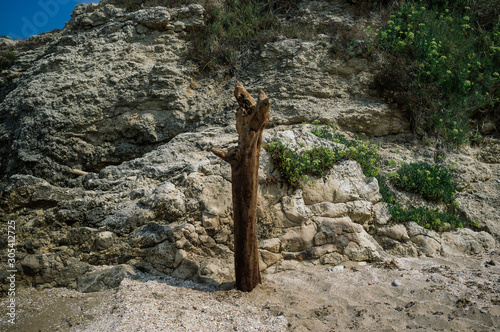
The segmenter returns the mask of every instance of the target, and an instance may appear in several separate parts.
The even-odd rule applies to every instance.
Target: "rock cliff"
[[[97,289],[87,280],[101,280],[100,272],[91,272],[93,265],[129,264],[140,270],[211,283],[229,281],[233,276],[230,166],[209,153],[211,147],[227,147],[235,143],[232,91],[233,79],[205,77],[189,59],[190,41],[186,37],[204,23],[204,8],[198,5],[176,8],[155,7],[128,12],[114,1],[103,0],[98,4],[78,5],[63,31],[49,35],[46,45],[20,54],[13,68],[0,73],[0,96],[0,202],[2,230],[8,220],[15,220],[17,228],[16,244],[20,286],[64,286],[82,289]],[[495,247],[500,238],[499,214],[500,190],[499,141],[490,138],[482,148],[453,153],[452,159],[458,159],[459,174],[471,187],[459,195],[460,208],[466,217],[479,222],[482,233],[467,229],[441,234],[427,230],[414,223],[393,225],[380,195],[377,179],[365,177],[356,161],[346,161],[334,166],[326,176],[295,191],[282,184],[268,153],[263,151],[260,173],[258,230],[262,270],[293,268],[294,262],[305,260],[318,264],[339,264],[345,260],[378,261],[394,255],[407,256],[476,253]],[[264,135],[265,141],[280,137],[296,148],[306,145],[329,145],[325,141],[311,134],[307,123],[317,120],[331,120],[347,131],[356,131],[362,126],[364,133],[379,141],[383,158],[389,159],[403,156],[420,160],[432,160],[436,151],[412,140],[404,111],[381,102],[370,88],[373,74],[383,66],[383,61],[331,54],[332,40],[319,36],[311,41],[282,38],[267,44],[251,57],[252,62],[236,74],[252,93],[262,87],[272,100],[270,124]],[[350,24],[358,24],[343,1],[312,1],[302,3],[300,18],[306,20],[346,20]],[[119,274],[125,277],[130,269],[126,265]],[[2,248],[7,242],[6,233],[2,231]]]

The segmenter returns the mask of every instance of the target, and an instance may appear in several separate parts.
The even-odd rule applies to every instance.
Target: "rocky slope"
[[[186,36],[204,23],[204,8],[197,5],[179,8],[149,8],[130,13],[114,2],[103,0],[100,4],[78,5],[62,33],[53,34],[45,46],[21,54],[13,68],[1,74],[0,174],[2,230],[8,220],[16,220],[17,261],[19,286],[67,286],[84,291],[112,287],[116,281],[92,269],[93,264],[127,264],[117,274],[123,278],[131,273],[130,266],[147,272],[212,283],[228,282],[232,277],[232,228],[229,166],[210,153],[210,147],[226,147],[237,142],[233,116],[232,80],[207,78],[188,60],[189,42]],[[476,253],[495,247],[500,237],[499,218],[500,190],[499,141],[491,139],[480,149],[454,152],[461,179],[471,187],[458,197],[464,216],[480,222],[481,233],[466,229],[441,234],[423,229],[415,223],[392,225],[380,195],[377,179],[365,177],[356,161],[345,161],[335,166],[326,177],[295,191],[284,186],[272,166],[269,153],[263,152],[260,172],[259,235],[263,270],[287,262],[307,260],[317,264],[339,264],[344,261],[380,261],[393,255],[406,256]],[[283,38],[265,45],[237,75],[251,93],[263,88],[272,101],[270,128],[265,133],[265,139],[281,138],[297,148],[306,145],[330,146],[328,142],[311,135],[310,128],[299,123],[330,119],[346,130],[357,131],[361,125],[367,135],[378,138],[384,159],[399,159],[405,156],[419,160],[432,160],[436,150],[416,143],[408,134],[409,126],[403,111],[382,103],[369,86],[374,73],[383,66],[383,61],[369,61],[364,58],[346,58],[331,53],[332,41],[319,36],[311,41]],[[342,20],[349,24],[359,23],[343,1],[312,1],[301,4],[301,20]],[[2,231],[2,247],[7,245],[6,232]]]

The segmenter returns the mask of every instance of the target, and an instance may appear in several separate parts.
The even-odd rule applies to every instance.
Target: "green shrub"
[[[344,159],[349,159],[356,160],[360,165],[366,177],[373,177],[378,175],[379,171],[378,163],[380,159],[378,152],[378,146],[369,142],[358,139],[350,140],[341,135],[336,132],[337,127],[331,124],[321,126],[318,122],[314,122],[315,127],[312,131],[312,133],[321,138],[345,145],[347,148]]]
[[[0,51],[0,71],[8,69],[14,64],[16,57],[16,52],[12,50],[2,50],[4,51]]]
[[[301,188],[301,182],[306,182],[310,179],[308,175],[320,176],[324,176],[329,169],[336,163],[344,159],[346,152],[338,148],[332,149],[315,147],[309,150],[305,150],[300,153],[291,149],[280,140],[275,140],[263,147],[272,155],[273,164],[279,171],[283,181],[293,188]]]
[[[375,84],[381,95],[390,101],[396,102],[410,114],[414,130],[421,135],[437,135],[453,145],[460,145],[472,140],[477,126],[476,121],[489,117],[498,122],[500,118],[499,72],[500,64],[500,25],[498,21],[498,8],[500,1],[479,1],[402,1],[398,11],[391,14],[385,26],[375,30],[375,40],[379,48],[393,55],[386,70],[377,75]]]
[[[364,174],[368,177],[376,176],[380,170],[377,166],[379,159],[377,146],[361,140],[349,140],[335,132],[336,127],[332,126],[320,126],[318,122],[312,132],[319,137],[332,141],[331,148],[319,147],[315,147],[301,151],[293,150],[280,140],[275,140],[263,147],[272,155],[273,164],[279,171],[283,181],[293,188],[297,188],[301,187],[301,182],[309,181],[309,175],[323,177],[333,165],[343,160],[350,159],[356,160],[360,164]],[[344,147],[332,143],[342,143]]]
[[[453,229],[465,227],[477,228],[478,226],[476,222],[468,222],[459,217],[455,210],[455,201],[448,203],[446,209],[448,211],[442,211],[437,208],[432,209],[424,207],[416,208],[405,208],[396,202],[395,196],[387,183],[392,181],[387,176],[379,175],[377,178],[379,184],[380,192],[382,196],[382,201],[387,203],[388,209],[393,221],[397,223],[401,223],[413,221],[425,228],[440,231],[452,230]],[[399,175],[396,171],[394,174]]]
[[[437,164],[433,165],[421,162],[416,163],[403,164],[393,176],[392,180],[394,185],[399,188],[411,192],[418,193],[424,198],[431,201],[437,202],[441,201],[446,202],[451,202],[455,199],[456,193],[457,185],[453,180],[453,169],[449,167],[445,167]]]
[[[400,223],[412,221],[415,222],[425,228],[438,231],[444,231],[464,227],[464,222],[459,219],[457,215],[443,212],[438,209],[430,209],[422,207],[415,209],[413,208],[405,209],[397,204],[389,204],[388,209],[394,221]]]
[[[389,188],[388,183],[387,177],[381,174],[380,174],[376,176],[379,186],[379,193],[380,193],[382,197],[382,201],[387,203],[394,204],[395,202],[395,198],[393,193],[391,189]]]
[[[227,0],[220,3],[208,1],[205,5],[206,13],[206,25],[190,36],[195,49],[191,55],[194,61],[206,72],[221,70],[232,72],[237,71],[243,56],[269,40],[268,31],[279,26],[279,22],[277,18],[269,9],[267,1],[236,0]]]

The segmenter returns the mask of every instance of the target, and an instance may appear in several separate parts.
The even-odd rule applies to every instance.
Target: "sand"
[[[243,293],[233,289],[221,290],[213,286],[201,285],[168,277],[159,277],[143,274],[139,280],[125,279],[118,289],[87,294],[65,289],[51,289],[39,291],[32,289],[21,290],[17,299],[17,330],[6,325],[6,299],[0,299],[1,331],[232,331],[401,331],[500,331],[500,248],[491,252],[476,256],[424,258],[396,258],[390,262],[375,264],[348,262],[336,267],[286,261],[263,274],[263,283],[250,293]]]

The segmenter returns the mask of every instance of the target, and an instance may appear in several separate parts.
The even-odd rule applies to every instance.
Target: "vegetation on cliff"
[[[379,171],[377,164],[380,158],[377,152],[377,146],[361,139],[349,139],[336,132],[336,127],[332,125],[322,126],[316,121],[316,125],[312,132],[317,136],[331,141],[331,147],[305,147],[306,149],[299,151],[290,148],[286,143],[276,139],[264,147],[272,156],[273,163],[278,170],[283,181],[292,188],[300,188],[303,183],[310,180],[309,176],[321,177],[327,174],[333,165],[347,159],[356,160],[360,165],[366,177],[372,177],[378,175]]]
[[[380,50],[388,53],[390,64],[376,77],[375,84],[381,96],[407,110],[410,115],[415,132],[420,136],[437,138],[456,146],[468,143],[481,143],[481,130],[491,133],[491,129],[484,129],[485,122],[494,122],[497,128],[500,123],[500,25],[498,19],[500,12],[500,1],[457,1],[405,1],[391,13],[385,24],[373,31],[374,40]]]
[[[347,26],[342,23],[307,25],[288,18],[293,17],[300,0],[227,0],[223,1],[203,0],[149,0],[135,1],[123,0],[128,10],[136,10],[145,6],[174,6],[198,3],[205,6],[207,23],[200,31],[191,35],[193,46],[192,58],[204,72],[222,71],[234,75],[247,62],[249,53],[279,36],[307,39],[313,38],[319,34],[329,35],[335,42],[331,53],[347,56],[369,56],[375,53],[383,54],[389,63],[374,79],[374,86],[386,101],[406,110],[411,120],[414,132],[424,139],[431,138],[454,146],[482,142],[482,134],[489,134],[500,128],[500,27],[498,18],[500,13],[500,1],[472,0],[448,1],[408,0],[397,3],[390,1],[352,1],[362,16],[377,10],[385,18],[381,24],[369,26],[367,31]]]

